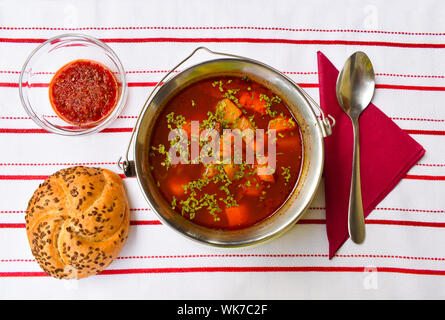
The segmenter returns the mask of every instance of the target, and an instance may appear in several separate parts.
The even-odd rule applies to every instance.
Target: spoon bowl
[[[375,76],[372,64],[370,60],[366,54],[362,52],[356,52],[349,57],[339,75],[337,79],[336,89],[338,102],[346,114],[352,118],[357,117],[364,111],[371,101],[375,90]]]

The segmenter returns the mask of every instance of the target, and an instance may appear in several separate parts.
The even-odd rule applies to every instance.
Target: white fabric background
[[[359,246],[347,241],[333,260],[327,260],[328,248],[324,219],[323,184],[304,221],[279,239],[259,247],[227,250],[204,247],[184,238],[162,225],[135,225],[131,227],[129,239],[120,256],[109,268],[119,274],[94,276],[80,281],[62,281],[33,275],[41,270],[30,253],[23,224],[27,202],[41,180],[35,177],[48,175],[63,167],[80,164],[105,167],[117,171],[114,163],[126,148],[130,133],[100,133],[87,137],[73,138],[41,133],[0,133],[0,298],[78,298],[221,299],[412,298],[445,298],[445,180],[445,109],[444,104],[445,48],[430,48],[427,44],[443,44],[445,37],[445,3],[441,1],[220,1],[0,1],[0,130],[37,128],[22,109],[16,85],[23,62],[37,43],[15,42],[10,39],[45,39],[65,32],[80,32],[104,39],[134,39],[124,43],[108,42],[123,62],[130,83],[155,82],[168,70],[196,47],[203,44],[212,49],[252,57],[285,72],[299,83],[318,83],[316,53],[320,49],[339,69],[352,51],[363,50],[370,56],[377,74],[377,84],[390,87],[377,89],[373,102],[405,130],[424,130],[412,136],[426,148],[426,155],[409,173],[415,179],[404,179],[370,215],[365,244]],[[131,128],[152,86],[130,86],[128,103],[122,114],[110,127]],[[158,221],[144,200],[135,179],[125,179],[134,221]],[[236,38],[238,42],[135,42],[135,38]],[[248,43],[238,38],[305,40],[317,40],[315,44],[272,43],[269,39],[259,43]],[[308,92],[318,101],[318,88],[307,88]],[[411,49],[395,44],[416,44]],[[354,44],[347,41],[364,41],[363,45]],[[327,45],[319,40],[335,40]]]

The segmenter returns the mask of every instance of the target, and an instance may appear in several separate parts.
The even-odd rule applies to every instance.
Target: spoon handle
[[[348,226],[349,234],[353,242],[360,244],[365,240],[365,225],[364,214],[361,190],[360,163],[359,131],[359,124],[358,119],[353,119],[354,142],[353,155],[353,161],[349,207],[348,216]]]

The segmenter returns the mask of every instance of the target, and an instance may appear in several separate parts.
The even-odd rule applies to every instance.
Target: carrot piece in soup
[[[275,182],[275,179],[273,175],[258,175],[259,178],[263,181],[271,183]]]
[[[178,197],[179,197],[185,194],[185,191],[183,185],[187,185],[187,181],[185,181],[177,179],[169,179],[168,184],[170,190],[172,194]]]
[[[234,126],[235,129],[239,129],[242,131],[248,129],[254,130],[254,129],[248,118],[244,117],[239,118],[235,123]]]
[[[248,221],[248,214],[249,214],[247,206],[243,204],[242,204],[238,206],[228,207],[225,208],[225,212],[228,223],[230,227],[238,227],[243,225],[247,223]]]
[[[263,189],[263,187],[256,178],[249,178],[245,183],[241,185],[241,193],[242,195],[251,196],[259,196],[261,192]]]
[[[227,176],[230,180],[234,180],[235,175],[236,173],[239,169],[239,165],[233,164],[224,164],[223,167],[225,172]]]
[[[240,96],[239,101],[240,104],[246,108],[247,108],[259,113],[264,114],[266,113],[267,104],[266,100],[262,99],[260,94],[256,92],[248,92],[244,91]]]
[[[279,117],[273,119],[269,121],[268,130],[275,130],[278,132],[282,131],[293,130],[296,126],[296,125],[295,121],[291,118],[284,116],[277,116]]]
[[[222,110],[223,114],[223,120],[225,120],[229,122],[229,123],[233,123],[241,116],[242,112],[232,101],[226,98],[218,102],[217,107],[217,111],[218,109]]]
[[[215,175],[219,173],[219,170],[217,165],[213,163],[210,163],[205,169],[204,173],[204,177],[211,178],[215,176]]]
[[[274,174],[265,172],[262,171],[267,171],[267,165],[258,165],[257,167],[257,175],[259,179],[263,181],[272,183],[275,182]],[[262,170],[258,170],[259,169],[264,169]]]
[[[239,99],[239,103],[243,106],[249,108],[253,103],[253,98],[251,94],[252,93],[246,92],[242,92]]]

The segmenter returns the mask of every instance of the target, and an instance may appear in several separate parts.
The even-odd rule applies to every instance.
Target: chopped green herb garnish
[[[290,170],[290,166],[288,167],[281,167],[282,171],[282,174],[287,184],[290,180],[291,176]]]
[[[161,165],[166,167],[167,170],[170,167],[171,163],[170,155],[163,144],[159,144],[158,147],[152,146],[152,150],[158,151],[158,153],[165,156],[165,160],[160,163]]]
[[[171,206],[173,210],[175,209],[177,204],[176,202],[176,198],[174,195],[171,203]]]
[[[171,130],[175,129],[171,126],[171,124],[175,125],[176,128],[180,129],[186,123],[185,118],[184,116],[180,115],[176,115],[174,114],[176,113],[172,112],[166,115],[167,118],[168,128]]]
[[[197,212],[202,209],[207,209],[209,213],[214,217],[214,221],[220,221],[220,217],[216,214],[223,211],[220,209],[214,194],[208,194],[206,193],[198,198],[197,200],[197,196],[196,192],[192,192],[192,194],[185,200],[180,200],[181,210],[182,214],[188,214],[190,219],[193,220]]]

